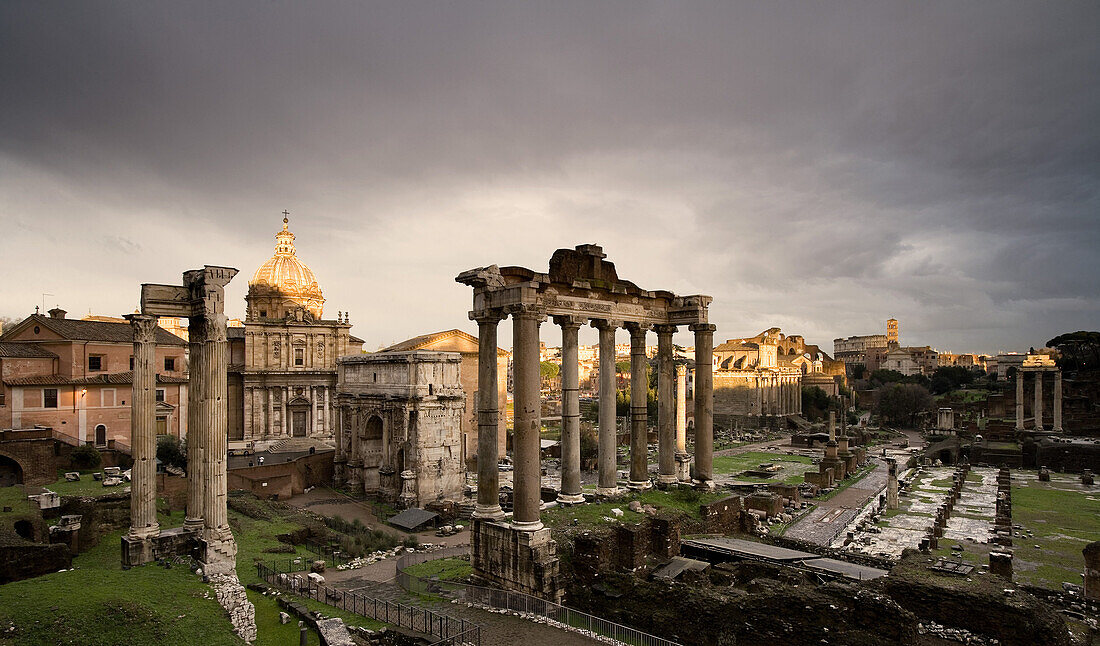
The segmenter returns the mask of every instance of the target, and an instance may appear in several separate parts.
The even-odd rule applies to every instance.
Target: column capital
[[[499,309],[486,309],[484,310],[470,311],[468,315],[470,320],[474,321],[480,324],[497,324],[507,316]]]
[[[716,331],[716,325],[707,323],[695,323],[688,326],[690,331],[698,333],[701,332],[708,332],[712,333]]]
[[[677,376],[686,376],[687,372],[687,366],[683,364],[677,364],[675,367],[675,371]]]
[[[613,330],[624,326],[623,322],[611,319],[591,319],[590,322],[591,327],[601,330],[609,329]]]
[[[659,335],[670,335],[675,333],[678,329],[678,325],[668,324],[657,324],[653,326],[653,330]]]
[[[587,321],[586,317],[570,315],[554,315],[552,319],[554,323],[563,328],[578,329],[584,325]]]
[[[650,324],[631,322],[627,322],[622,325],[629,333],[633,341],[634,340],[639,338],[644,341],[645,336],[651,327]]]
[[[129,314],[124,317],[129,321],[132,327],[134,335],[134,341],[144,343],[155,343],[155,332],[157,325],[157,316],[146,314]]]
[[[540,323],[546,320],[547,316],[544,308],[532,303],[518,303],[508,305],[503,308],[504,313],[515,318],[530,318]]]

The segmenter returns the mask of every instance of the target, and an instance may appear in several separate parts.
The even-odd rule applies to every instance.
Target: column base
[[[603,488],[605,487],[598,487],[596,491],[596,495],[602,497],[608,498],[612,498],[617,497],[620,493],[620,489],[617,487]]]
[[[665,485],[674,484],[679,482],[679,476],[675,474],[659,474],[657,480],[657,485]]]
[[[693,486],[697,489],[703,491],[714,491],[716,488],[716,484],[711,480],[693,480]]]
[[[648,480],[642,481],[634,481],[630,480],[632,481],[628,481],[627,487],[632,490],[640,491],[642,490],[646,490],[652,487],[652,483]]]
[[[489,506],[485,506],[478,504],[475,509],[473,516],[474,519],[485,520],[500,520],[504,518],[505,514],[499,504]]]
[[[518,531],[532,532],[540,530],[544,528],[543,523],[539,520],[534,521],[514,521],[510,524],[512,528]]]
[[[204,524],[202,516],[197,518],[185,518],[183,525],[183,528],[190,531],[198,531],[202,530]]]
[[[569,504],[567,505],[584,503],[585,499],[583,495],[579,494],[569,494],[559,493],[556,501],[560,504]]]
[[[154,522],[152,525],[143,528],[139,528],[131,526],[127,535],[132,539],[137,540],[143,540],[157,536],[160,532],[159,523]]]

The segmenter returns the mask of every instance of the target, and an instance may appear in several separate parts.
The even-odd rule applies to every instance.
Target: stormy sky
[[[76,315],[133,311],[141,282],[179,282],[181,271],[209,263],[241,269],[228,292],[229,314],[242,316],[247,279],[271,255],[283,208],[290,210],[299,256],[314,269],[326,296],[326,318],[346,309],[368,349],[427,332],[459,326],[469,331],[470,290],[452,280],[464,269],[496,263],[544,269],[554,248],[600,243],[623,276],[645,288],[711,294],[718,341],[778,326],[831,350],[834,337],[883,332],[885,318],[899,318],[903,343],[956,351],[1027,350],[1064,331],[1098,328],[1100,299],[1100,5],[1094,2],[515,2],[70,2],[0,2],[0,316],[23,317],[44,301]],[[545,324],[542,339],[556,346],[559,333]]]

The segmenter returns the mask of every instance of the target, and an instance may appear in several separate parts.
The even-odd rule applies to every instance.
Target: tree
[[[542,379],[547,380],[557,377],[560,372],[560,366],[559,364],[547,361],[542,361],[540,364],[540,375]]]
[[[70,457],[72,466],[77,469],[82,470],[90,470],[98,468],[101,463],[101,456],[98,450],[94,446],[88,445],[82,445],[73,449]]]
[[[919,384],[911,383],[894,383],[881,387],[877,394],[876,410],[881,419],[903,425],[914,426],[917,415],[932,408],[933,400],[928,390]]]
[[[166,435],[158,438],[157,442],[156,457],[162,464],[169,465],[182,469],[186,469],[187,465],[187,460],[186,443],[181,441],[174,436]]]
[[[959,366],[944,366],[936,369],[931,378],[930,383],[930,388],[933,394],[944,394],[956,390],[973,382],[974,374],[970,369]]]
[[[897,371],[886,369],[875,369],[870,376],[870,380],[874,386],[874,384],[883,384],[900,382],[905,379],[905,375]]]
[[[1062,334],[1051,339],[1047,342],[1047,346],[1058,350],[1059,355],[1056,361],[1058,366],[1064,370],[1077,370],[1084,371],[1100,369],[1100,332],[1092,331],[1079,331]]]
[[[863,379],[866,373],[866,366],[863,364],[859,364],[857,363],[850,366],[851,375],[853,379]]]

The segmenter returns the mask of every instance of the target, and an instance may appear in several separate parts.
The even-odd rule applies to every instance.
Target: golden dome
[[[297,258],[293,242],[296,236],[288,230],[288,218],[284,217],[282,230],[275,235],[277,242],[274,255],[257,269],[249,283],[249,297],[282,297],[283,307],[279,307],[273,302],[269,318],[281,318],[290,307],[295,303],[311,312],[315,318],[321,319],[323,299],[322,292],[311,269]]]

